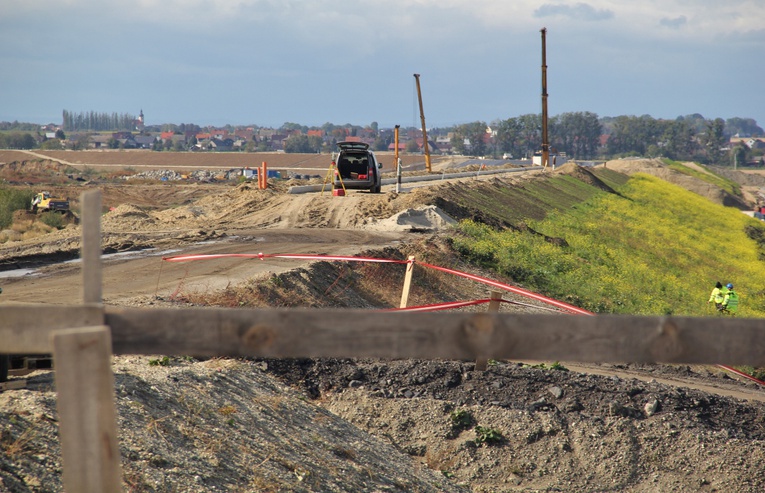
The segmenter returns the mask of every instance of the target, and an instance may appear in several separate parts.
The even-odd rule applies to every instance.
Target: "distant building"
[[[141,108],[139,115],[139,116],[134,122],[135,128],[138,132],[143,131],[145,127],[145,123],[144,116],[142,109]]]
[[[98,134],[90,136],[89,141],[89,147],[95,149],[107,148],[110,140],[113,138],[109,135]]]
[[[155,137],[153,136],[141,135],[137,135],[132,138],[135,143],[137,148],[144,149],[148,149],[152,148],[155,141]]]

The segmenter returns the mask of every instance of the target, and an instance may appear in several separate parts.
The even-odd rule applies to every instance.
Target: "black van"
[[[381,193],[381,172],[382,164],[377,161],[373,152],[369,150],[369,145],[362,142],[350,142],[344,141],[336,143],[340,150],[336,162],[336,173],[334,179],[334,188],[357,189],[366,189],[373,193]]]

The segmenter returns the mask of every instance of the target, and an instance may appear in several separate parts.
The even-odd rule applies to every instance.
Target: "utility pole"
[[[394,136],[394,142],[395,147],[394,156],[396,168],[396,179],[397,177],[396,186],[396,193],[400,192],[402,170],[401,169],[401,161],[399,157],[399,133],[400,125],[395,125]]]
[[[540,29],[541,34],[542,46],[542,163],[543,169],[546,169],[549,163],[549,141],[548,130],[547,85],[546,45],[546,28]]]
[[[419,79],[420,75],[415,73],[414,75],[416,82],[421,120],[423,139],[423,146],[426,158],[426,168],[429,174],[431,171],[431,162],[429,150],[424,112],[423,108],[423,104]]]

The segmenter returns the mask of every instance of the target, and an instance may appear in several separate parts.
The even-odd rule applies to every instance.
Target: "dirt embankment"
[[[743,210],[751,210],[754,205],[751,201],[751,197],[738,197],[708,182],[692,176],[687,175],[671,169],[665,165],[658,159],[640,159],[632,158],[607,161],[604,166],[629,175],[640,172],[653,175],[707,198],[714,202]],[[704,170],[696,166],[697,169]]]

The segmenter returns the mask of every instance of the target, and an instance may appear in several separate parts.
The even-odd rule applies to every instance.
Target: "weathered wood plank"
[[[410,291],[413,274],[413,269],[415,264],[414,259],[415,261],[415,256],[409,256],[406,266],[405,276],[400,303],[400,308],[406,308],[408,303],[408,299]]]
[[[118,444],[114,390],[114,378],[111,367],[111,343],[108,327],[101,326],[56,331],[51,334],[51,343],[56,364],[55,379],[58,396],[57,404],[62,455],[64,489],[69,492],[92,493],[121,493],[121,468]]]
[[[27,384],[27,380],[8,380],[10,381],[0,382],[0,392],[7,390],[12,390],[24,388]]]
[[[101,229],[101,191],[97,189],[81,193],[82,235],[81,248],[83,283],[83,303],[102,303]]]
[[[492,291],[491,293],[490,302],[487,311],[491,313],[497,313],[499,310],[502,298],[502,293],[498,291]],[[485,371],[488,366],[488,358],[480,356],[476,358],[475,367],[475,371]]]
[[[474,359],[480,357],[496,359],[529,359],[590,362],[646,362],[765,365],[765,320],[729,318],[652,317],[553,315],[530,315],[506,313],[445,313],[373,312],[361,310],[237,309],[198,308],[176,309],[105,308],[105,323],[111,327],[115,353],[283,357],[353,357]]]
[[[102,325],[104,321],[103,306],[99,305],[66,306],[44,305],[3,304],[0,308],[0,353],[21,354],[51,353],[52,349],[50,345],[49,335],[53,330],[89,326]]]

